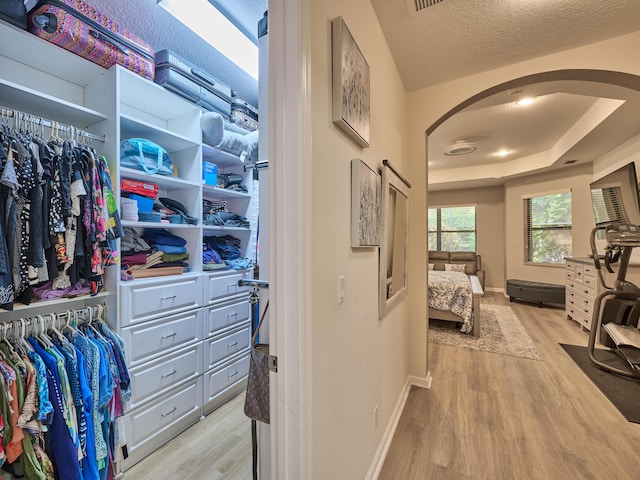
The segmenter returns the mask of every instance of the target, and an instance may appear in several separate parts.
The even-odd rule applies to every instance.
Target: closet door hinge
[[[268,358],[268,366],[269,370],[273,372],[277,372],[278,370],[277,360],[277,356],[273,355],[269,355]]]

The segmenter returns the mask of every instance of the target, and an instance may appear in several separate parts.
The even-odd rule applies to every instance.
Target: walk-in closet
[[[0,479],[147,478],[160,459],[189,459],[180,449],[195,451],[188,442],[209,445],[208,458],[180,467],[186,478],[250,478],[258,446],[251,447],[252,421],[243,412],[252,337],[268,297],[267,220],[266,87],[193,32],[163,4],[181,3],[151,0],[112,2],[105,0],[24,1],[29,14],[26,28],[0,20],[0,319]],[[151,48],[134,61],[109,67],[96,63],[97,49],[57,45],[50,35],[66,27],[70,9],[81,11],[84,24],[70,36],[104,39],[100,29],[105,17],[118,25],[116,41],[107,39],[115,57],[138,51],[134,36]],[[266,38],[267,0],[237,2],[238,13],[226,2],[210,2],[250,37],[256,49]],[[209,103],[205,89],[199,94],[174,78],[174,65],[182,63],[192,75],[226,90],[222,103]],[[263,76],[265,50],[259,54]],[[203,465],[214,465],[209,474]]]

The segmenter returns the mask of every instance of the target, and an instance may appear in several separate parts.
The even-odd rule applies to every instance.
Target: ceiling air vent
[[[473,152],[477,149],[477,145],[471,142],[467,142],[463,140],[458,140],[453,144],[446,147],[443,151],[444,155],[451,156],[455,156],[468,154]]]
[[[442,2],[444,0],[412,0],[415,5],[415,11],[417,12],[422,10],[426,8]]]

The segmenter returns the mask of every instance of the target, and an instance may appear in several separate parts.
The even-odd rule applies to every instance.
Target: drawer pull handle
[[[173,371],[167,374],[162,375],[161,378],[164,379],[176,374],[177,372],[177,371],[175,368]]]
[[[235,317],[237,317],[238,313],[237,315],[237,312],[232,313],[228,314],[228,318]]]
[[[590,292],[588,290],[584,290],[584,293],[587,294]]]
[[[228,378],[230,378],[234,377],[238,375],[238,371],[235,371],[235,372],[229,375],[228,374]]]
[[[163,418],[168,416],[175,412],[177,409],[178,408],[174,406],[171,410],[166,413],[161,414],[161,415]]]
[[[234,343],[228,345],[228,349],[230,349],[236,347],[238,344],[238,342],[234,342]]]
[[[236,289],[238,285],[236,284],[238,283],[231,283],[230,285],[229,283],[227,287],[229,291],[231,289]]]
[[[172,300],[176,298],[176,295],[172,295],[174,296],[161,297],[161,301],[168,300]]]
[[[176,336],[177,334],[175,331],[174,333],[167,335],[161,337],[162,340],[171,338]]]

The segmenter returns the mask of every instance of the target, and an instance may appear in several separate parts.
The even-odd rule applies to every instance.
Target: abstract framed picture
[[[332,58],[333,80],[333,122],[361,147],[368,147],[370,143],[370,75],[369,66],[341,16],[332,20]]]
[[[381,176],[360,159],[354,159],[351,163],[352,190],[351,195],[351,247],[376,247],[380,245],[380,214],[382,194]]]

